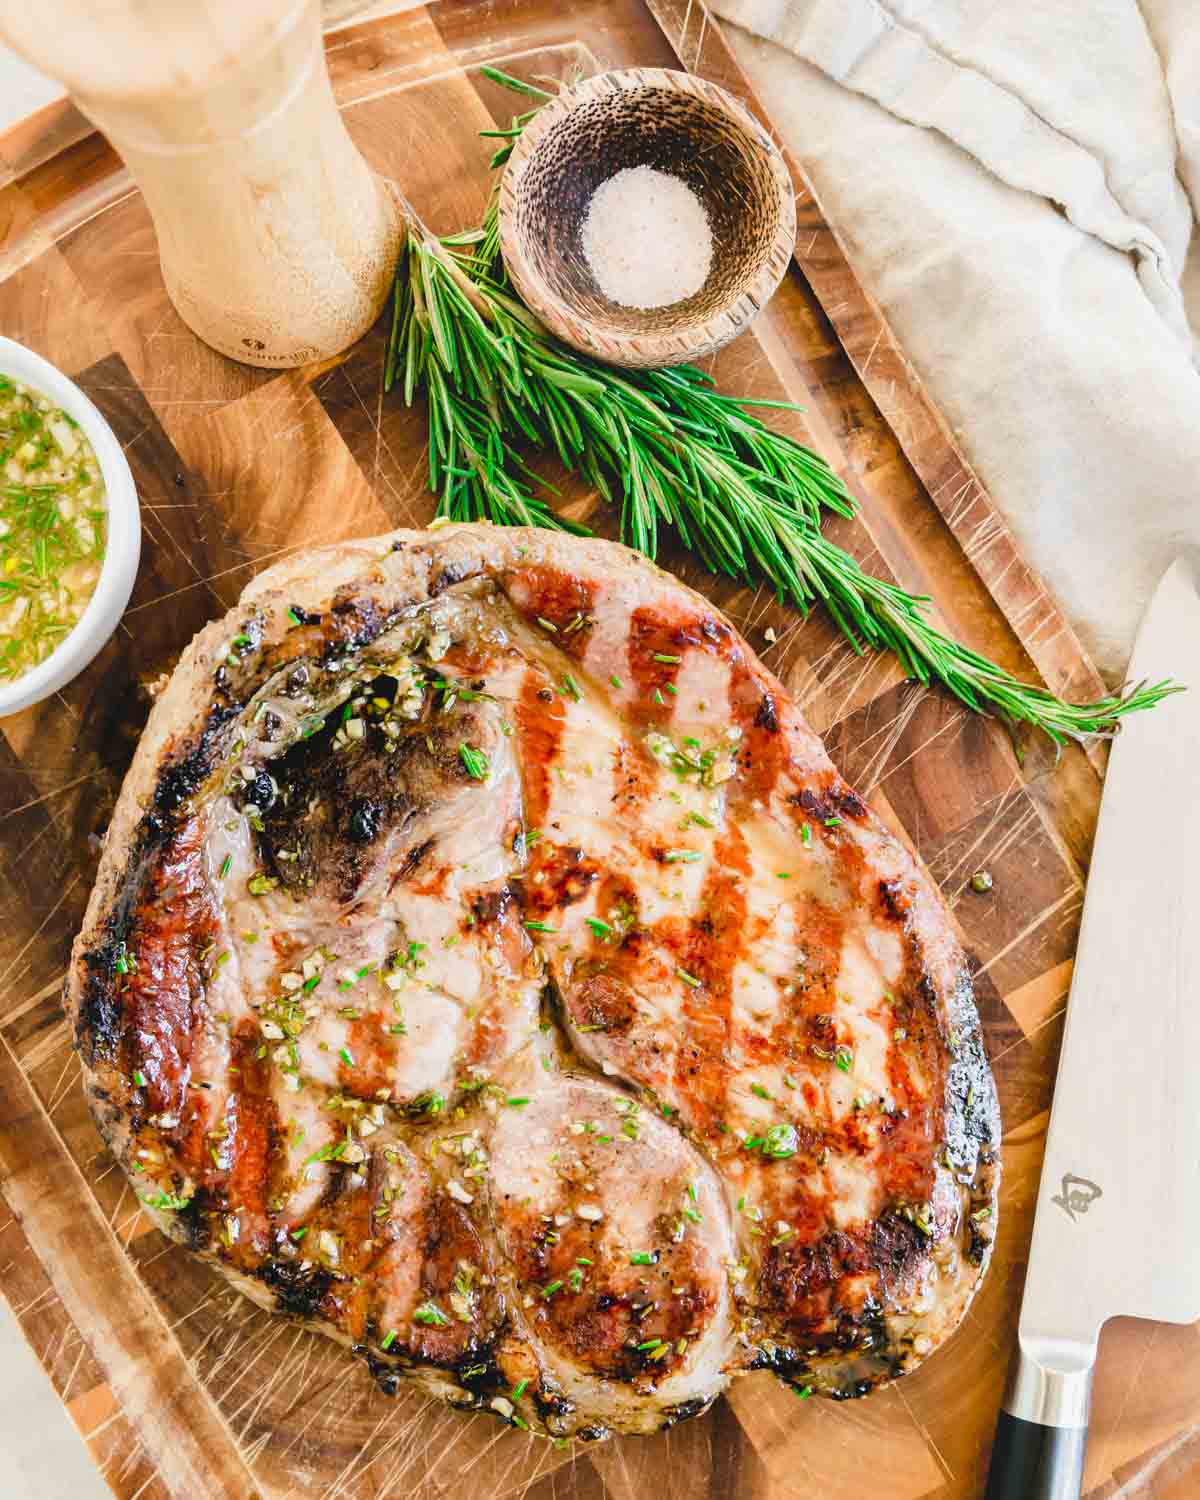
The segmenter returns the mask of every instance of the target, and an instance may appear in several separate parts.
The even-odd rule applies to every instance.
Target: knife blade
[[[997,1430],[986,1500],[1076,1500],[1080,1494],[1092,1375],[1100,1326],[1116,1314],[1184,1323],[1200,1318],[1200,1105],[1195,1082],[1200,1054],[1200,588],[1200,559],[1182,558],[1164,574],[1144,616],[1128,672],[1131,680],[1171,678],[1188,689],[1125,721],[1113,746],[1105,782],[1070,994],[1018,1331],[1018,1354]]]

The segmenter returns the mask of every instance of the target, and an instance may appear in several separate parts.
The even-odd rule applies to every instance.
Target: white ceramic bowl
[[[39,702],[71,680],[89,664],[113,633],[132,592],[140,555],[140,519],[137,492],[124,452],[108,424],[84,392],[48,361],[19,344],[0,335],[0,372],[44,394],[78,423],[93,447],[104,479],[108,513],[106,550],[96,588],[80,620],[48,658],[16,680],[0,682],[0,718]]]

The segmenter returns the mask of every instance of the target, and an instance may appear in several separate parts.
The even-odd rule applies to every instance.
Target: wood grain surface
[[[766,1374],[745,1378],[705,1416],[654,1437],[560,1450],[483,1418],[464,1418],[409,1392],[387,1399],[340,1347],[257,1310],[149,1226],[87,1115],[59,997],[64,966],[97,862],[97,846],[150,703],[150,691],[202,623],[230,606],[254,572],[289,550],[430,519],[422,414],[381,393],[382,330],[375,329],[339,363],[276,375],[231,364],[195,340],[166,301],[148,214],[111,149],[53,111],[51,149],[28,130],[0,144],[0,328],[78,376],[122,439],[142,496],[145,537],[139,582],[121,628],[88,671],[52,700],[0,724],[0,1283],[114,1492],[127,1500],[349,1500],[520,1495],[532,1500],[861,1500],[968,1500],[979,1495],[1013,1332],[1099,790],[1099,766],[1074,747],[1060,757],[905,681],[892,661],[856,657],[820,615],[805,621],[763,591],[713,579],[677,549],[661,558],[723,606],[797,697],[845,771],[941,886],[970,955],[1005,1120],[1002,1220],[992,1270],[960,1333],[917,1374],[859,1403],[800,1402]],[[724,388],[805,402],[807,414],[783,419],[828,456],[863,502],[862,520],[830,527],[867,564],[933,595],[948,627],[1029,678],[1086,695],[1097,679],[862,289],[794,160],[800,228],[794,267],[756,329],[721,352],[713,367]],[[513,100],[477,72],[484,61],[542,81],[611,66],[686,64],[758,108],[713,21],[687,0],[459,3],[361,22],[327,39],[331,77],[350,132],[373,166],[397,180],[431,226],[445,232],[472,223],[486,201],[488,145],[475,132],[508,122]],[[1200,1331],[1120,1320],[1104,1331],[1086,1488],[1090,1500],[1180,1500],[1200,1494]],[[612,520],[582,483],[566,484],[560,505],[609,535]],[[969,886],[981,866],[995,878],[987,896]]]

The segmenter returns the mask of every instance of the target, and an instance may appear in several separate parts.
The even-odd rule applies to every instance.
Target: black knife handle
[[[1002,1410],[999,1416],[988,1479],[985,1500],[1080,1500],[1084,1460],[1088,1428],[1084,1427],[1054,1427],[1023,1419]]]

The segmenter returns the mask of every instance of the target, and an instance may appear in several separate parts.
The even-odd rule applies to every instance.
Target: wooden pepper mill
[[[382,308],[405,231],[403,217],[389,185],[372,173],[348,135],[335,103],[324,60],[317,0],[46,0],[0,0],[0,35],[39,68],[65,83],[81,109],[118,148],[142,191],[155,225],[165,286],[179,314],[202,339],[224,354],[253,365],[281,368],[318,360],[342,351],[368,328]]]

